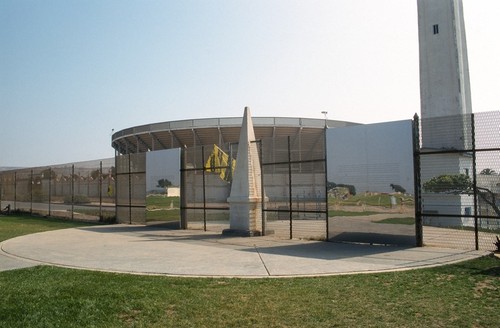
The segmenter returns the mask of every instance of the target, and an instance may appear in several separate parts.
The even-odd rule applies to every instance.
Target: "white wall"
[[[328,129],[327,134],[328,181],[338,183],[355,185],[357,193],[368,191],[385,192],[393,192],[389,184],[397,184],[406,189],[407,193],[414,194],[413,171],[412,120],[399,121]]]

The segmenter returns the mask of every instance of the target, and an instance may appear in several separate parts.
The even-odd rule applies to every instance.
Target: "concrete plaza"
[[[0,271],[39,265],[52,265],[73,268],[114,272],[194,277],[239,277],[250,278],[316,276],[394,271],[429,267],[453,263],[486,255],[490,252],[442,248],[438,247],[406,247],[367,245],[299,240],[288,240],[278,239],[272,236],[260,237],[227,237],[217,233],[194,230],[172,230],[160,225],[152,226],[110,225],[59,230],[33,234],[6,240],[0,244]]]

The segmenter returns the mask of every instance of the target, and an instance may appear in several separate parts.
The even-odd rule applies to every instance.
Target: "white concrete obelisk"
[[[243,120],[240,135],[236,165],[231,188],[230,196],[227,200],[230,206],[230,228],[225,230],[223,233],[243,236],[252,236],[261,235],[262,219],[262,196],[261,173],[260,163],[258,151],[255,141],[255,135],[249,107],[245,107]]]

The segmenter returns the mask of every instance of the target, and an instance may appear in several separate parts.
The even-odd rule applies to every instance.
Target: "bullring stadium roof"
[[[166,149],[238,142],[243,117],[228,117],[226,118],[215,118],[193,119],[149,124],[128,128],[114,133],[112,137],[112,147],[121,154],[147,152]],[[279,117],[252,117],[256,139],[300,135],[316,135],[322,131],[326,125],[330,128],[360,125],[357,123],[333,120],[305,118]]]

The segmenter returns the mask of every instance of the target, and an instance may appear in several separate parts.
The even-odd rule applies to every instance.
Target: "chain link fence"
[[[232,178],[232,173],[234,169],[234,161],[237,156],[237,144],[224,144],[220,145],[214,145],[193,147],[183,150],[181,162],[181,189],[182,197],[181,212],[182,220],[181,224],[183,228],[192,229],[201,229],[207,231],[221,232],[225,229],[229,228],[229,205],[226,200],[229,197]]]
[[[415,235],[413,165],[412,120],[387,122],[332,129],[327,130],[328,168],[329,240],[337,242],[390,245],[414,246],[416,242]]]
[[[280,238],[301,238],[325,240],[327,226],[326,181],[325,177],[326,165],[324,132],[306,135],[298,134],[293,137],[267,138],[257,141],[261,166],[263,194],[265,200],[262,204],[262,218],[257,229],[266,235],[273,234]],[[181,205],[182,227],[190,229],[201,229],[208,231],[221,232],[225,229],[229,229],[229,205],[227,201],[230,195],[232,178],[238,157],[238,143],[194,147],[183,150],[182,156],[181,181],[182,204]]]
[[[3,211],[16,211],[37,215],[68,218],[78,220],[84,220],[110,222],[114,222],[116,216],[115,211],[115,159],[106,159],[42,167],[4,171],[0,173],[0,203]]]
[[[120,155],[116,157],[116,177],[117,181],[116,196],[116,214],[118,223],[137,224],[146,224],[146,153],[139,153],[137,154],[132,154]]]
[[[326,151],[324,130],[319,133],[315,133],[268,139],[262,140],[261,148],[263,184],[266,200],[263,211],[265,215],[265,228],[267,234],[272,233],[281,238],[298,238],[320,240],[326,240],[328,227],[328,212],[326,188]]]
[[[445,117],[420,119],[420,128],[416,136],[417,144],[415,155],[418,200],[416,205],[417,227],[420,227],[421,243],[425,245],[471,249],[495,250],[496,235],[500,235],[500,129],[500,111]]]

